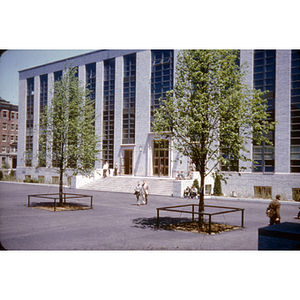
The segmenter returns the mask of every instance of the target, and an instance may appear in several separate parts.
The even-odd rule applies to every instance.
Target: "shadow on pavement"
[[[6,250],[2,245],[0,241],[0,250]]]
[[[132,220],[132,222],[136,225],[132,226],[132,227],[136,228],[147,229],[157,230],[157,217],[153,217],[151,218],[137,218]],[[159,220],[159,225],[161,226],[179,223],[184,222],[188,222],[192,220],[188,218],[178,218],[164,217],[160,217]]]

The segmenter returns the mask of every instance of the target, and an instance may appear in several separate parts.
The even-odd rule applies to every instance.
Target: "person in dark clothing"
[[[267,214],[270,219],[270,223],[269,225],[279,224],[281,219],[280,212],[281,203],[279,201],[281,198],[280,194],[276,195],[276,199],[271,201],[267,209]]]

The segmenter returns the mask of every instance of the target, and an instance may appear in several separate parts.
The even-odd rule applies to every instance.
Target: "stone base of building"
[[[200,174],[197,170],[197,172],[191,172],[192,174],[192,179],[188,180],[174,180],[173,185],[173,197],[184,197],[184,191],[187,187],[191,188],[195,179],[197,179],[200,186]],[[205,179],[205,195],[211,195],[213,190],[213,178],[210,176]]]
[[[226,184],[222,181],[222,192],[227,196],[232,195],[233,191],[237,197],[244,198],[275,198],[277,194],[280,194],[282,200],[293,200],[293,190],[300,189],[300,174],[294,174],[276,173],[272,174],[252,173],[241,173],[241,177],[236,173],[231,173],[228,179]]]

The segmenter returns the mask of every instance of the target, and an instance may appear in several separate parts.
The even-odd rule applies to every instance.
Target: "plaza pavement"
[[[240,199],[216,197],[204,200],[206,205],[212,205],[245,208],[245,228],[223,233],[210,235],[178,231],[171,231],[156,228],[156,208],[165,206],[198,203],[198,200],[182,199],[165,196],[151,195],[151,186],[148,205],[137,206],[136,197],[132,194],[96,191],[64,189],[65,192],[93,195],[93,209],[73,211],[54,212],[27,207],[27,194],[54,193],[58,192],[58,186],[19,183],[0,182],[0,242],[6,250],[258,250],[258,228],[268,226],[268,219],[265,214],[266,208],[271,200]],[[282,222],[300,222],[293,218],[298,212],[299,203],[291,201],[282,201],[281,210]],[[241,219],[240,211],[216,217],[213,221],[224,222],[233,225],[240,225]],[[167,222],[172,218],[186,218],[188,214],[160,212],[161,223]],[[81,203],[89,204],[89,200],[80,200]]]

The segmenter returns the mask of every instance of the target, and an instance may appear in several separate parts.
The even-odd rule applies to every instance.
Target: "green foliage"
[[[253,161],[244,155],[248,152],[245,145],[250,142],[271,144],[265,134],[274,128],[275,123],[268,123],[267,118],[267,102],[263,99],[264,93],[259,90],[251,89],[244,82],[247,65],[238,66],[237,62],[239,58],[239,52],[234,50],[184,50],[179,52],[174,89],[168,93],[160,108],[155,111],[153,129],[156,134],[163,137],[172,139],[173,147],[184,155],[188,156],[200,167],[201,189],[203,193],[205,177],[221,164],[227,166],[233,161]],[[204,195],[200,193],[200,201],[203,201]]]
[[[0,169],[0,180],[2,180],[4,176],[3,177],[3,173]]]
[[[300,202],[300,195],[298,194],[293,196],[293,200]]]
[[[223,195],[222,194],[222,190],[221,181],[222,175],[218,174],[216,174],[214,180],[215,178],[214,185],[214,190],[213,188],[214,195],[219,196]]]
[[[88,175],[93,170],[99,151],[99,137],[95,135],[95,103],[89,99],[90,91],[82,86],[75,75],[78,69],[73,67],[68,69],[60,81],[56,81],[54,87],[54,95],[50,106],[46,107],[44,112],[41,116],[40,124],[39,149],[38,155],[40,166],[46,165],[46,160],[49,164],[48,167],[56,167],[59,174],[67,170],[72,170],[76,174]]]
[[[199,188],[199,183],[198,179],[194,179],[192,187],[196,187],[199,194],[200,186]]]
[[[36,179],[32,178],[26,178],[28,179],[24,179],[23,182],[26,183],[38,183],[40,182]]]
[[[95,123],[96,119],[95,110],[95,103],[89,99],[90,92],[89,89],[83,86],[76,76],[77,68],[72,67],[66,70],[60,81],[56,81],[54,85],[54,94],[50,105],[46,107],[44,113],[40,116],[39,137],[39,149],[38,154],[39,166],[45,166],[51,168],[55,168],[58,174],[60,174],[59,184],[60,194],[62,194],[62,187],[63,181],[62,176],[67,170],[72,171],[74,175],[79,174],[89,176],[95,168],[95,163],[98,159],[100,139],[95,133]]]

